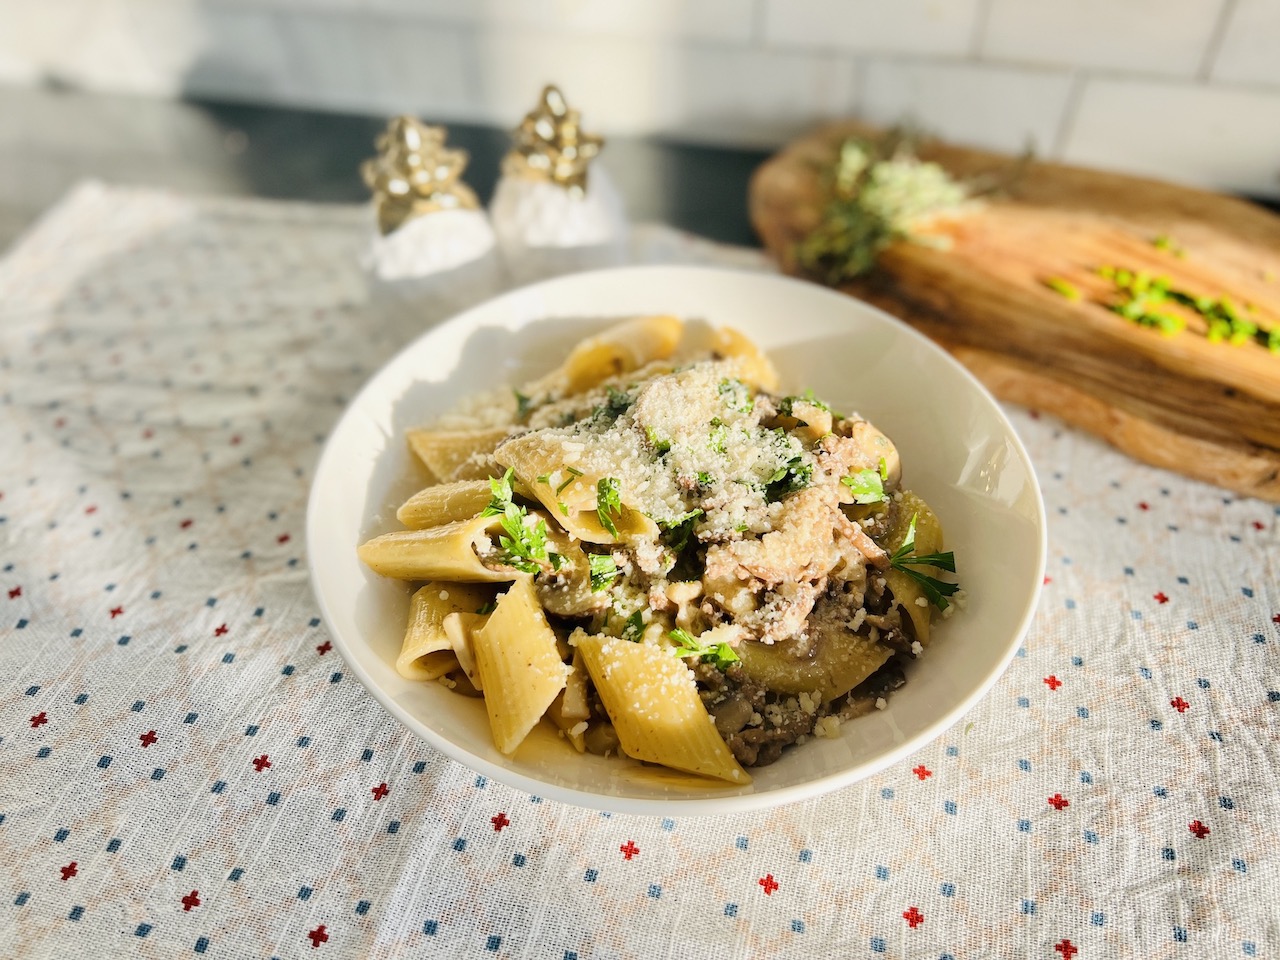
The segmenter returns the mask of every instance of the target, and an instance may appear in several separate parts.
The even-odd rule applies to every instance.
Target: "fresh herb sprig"
[[[941,580],[914,569],[909,565],[927,565],[954,573],[956,568],[953,551],[920,555],[914,554],[918,514],[912,516],[905,539],[901,545],[890,557],[891,567],[905,574],[919,584],[927,598],[941,611],[950,606],[946,598],[955,594],[960,588],[959,584]]]
[[[589,554],[590,582],[592,592],[601,592],[607,589],[620,573],[613,555],[607,554]]]
[[[668,632],[668,637],[675,642],[678,655],[682,657],[697,656],[703,662],[713,664],[723,672],[733,663],[738,662],[740,658],[729,644],[724,642],[707,645],[702,644],[688,632],[680,628],[676,628]]]
[[[513,501],[512,480],[515,471],[509,468],[503,477],[490,479],[491,500],[481,514],[485,517],[498,516],[506,536],[500,536],[499,545],[502,551],[498,557],[499,562],[525,573],[538,573],[547,564],[558,570],[563,560],[558,554],[547,552],[548,531],[545,521],[539,518],[531,525],[526,522],[528,514],[526,509]]]
[[[597,484],[597,515],[601,524],[610,534],[616,538],[618,534],[615,519],[622,516],[622,506],[620,498],[620,483],[618,479],[611,477],[602,477]]]

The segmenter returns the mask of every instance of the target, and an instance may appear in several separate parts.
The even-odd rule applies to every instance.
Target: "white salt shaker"
[[[540,102],[514,132],[512,149],[503,160],[502,173],[490,205],[491,220],[508,274],[517,283],[552,275],[620,263],[624,258],[627,236],[627,220],[621,196],[603,169],[592,166],[588,184],[588,168],[603,146],[603,138],[582,132],[579,111],[570,108],[556,86],[545,87]]]
[[[439,319],[494,294],[502,285],[493,229],[474,192],[460,179],[469,158],[464,150],[446,148],[446,129],[427,125],[408,115],[393,118],[376,140],[377,156],[362,163],[361,176],[373,192],[373,205],[377,226],[362,258],[373,301],[380,306],[426,308],[421,320]]]

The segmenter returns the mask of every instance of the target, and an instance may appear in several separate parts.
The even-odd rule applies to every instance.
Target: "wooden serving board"
[[[1115,298],[1112,284],[1096,274],[1100,266],[1111,265],[1168,277],[1178,289],[1252,305],[1259,326],[1280,325],[1280,218],[1244,201],[1162,182],[1034,161],[1002,196],[984,200],[969,213],[931,225],[928,232],[948,238],[942,248],[903,241],[885,251],[872,272],[840,289],[889,311],[944,345],[999,397],[1050,412],[1105,439],[1135,458],[1248,495],[1280,502],[1280,357],[1255,341],[1236,346],[1207,340],[1203,320],[1188,312],[1188,329],[1171,337],[1124,319],[1105,306]],[[876,137],[882,132],[851,122],[826,127],[786,148],[755,172],[749,193],[753,224],[787,273],[799,274],[794,247],[821,220],[824,170],[829,170],[846,136]],[[924,141],[917,152],[962,180],[1011,169],[1014,157]],[[1082,299],[1073,302],[1044,285],[1056,276],[1078,287]],[[1151,242],[1168,235],[1185,251],[1182,257]]]

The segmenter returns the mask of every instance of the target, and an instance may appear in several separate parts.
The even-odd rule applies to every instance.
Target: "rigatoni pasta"
[[[953,580],[955,556],[943,551],[942,524],[924,501],[902,485],[902,464],[891,440],[859,415],[838,412],[810,393],[779,395],[777,371],[754,343],[736,330],[703,328],[666,316],[632,318],[580,343],[557,369],[529,383],[477,397],[427,427],[409,431],[408,444],[436,481],[401,505],[396,516],[405,527],[361,544],[360,557],[376,573],[424,584],[416,591],[398,668],[405,676],[482,694],[496,748],[511,755],[540,721],[552,725],[572,753],[618,754],[733,784],[750,783],[746,769],[775,761],[788,746],[835,733],[839,723],[879,706],[905,678],[904,665],[925,651],[935,613],[948,616],[965,596]]]

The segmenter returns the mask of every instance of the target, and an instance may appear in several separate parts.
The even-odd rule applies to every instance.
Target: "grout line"
[[[994,0],[980,0],[970,40],[970,58],[976,60],[982,60],[982,50]]]
[[[747,46],[759,49],[767,48],[767,0],[753,0],[751,15],[751,28],[749,32]]]
[[[1238,0],[1224,0],[1223,4],[1206,47],[1204,56],[1195,76],[1197,80],[1207,83],[1210,79],[1211,72],[1223,45],[1227,31],[1234,14]]]
[[[1078,70],[1073,73],[1066,104],[1046,160],[1061,161],[1067,144],[1074,130],[1087,80],[1084,72]]]
[[[852,116],[856,119],[863,119],[863,113],[866,103],[866,94],[867,80],[869,73],[869,57],[862,54],[853,58],[853,81],[854,87],[851,108]]]

